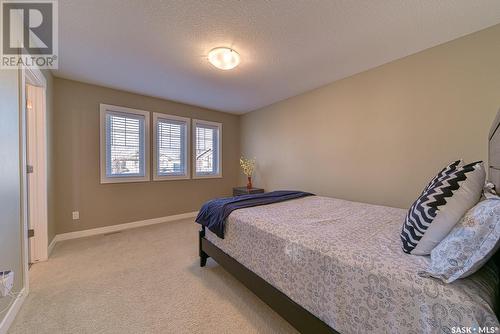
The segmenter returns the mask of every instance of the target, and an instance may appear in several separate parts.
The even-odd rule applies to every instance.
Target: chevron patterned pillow
[[[480,161],[456,168],[453,172],[436,176],[431,183],[410,208],[402,228],[401,237],[404,252],[415,255],[429,255],[432,250],[451,230],[468,210],[474,206],[480,199],[486,176],[484,164]]]
[[[422,194],[426,192],[438,182],[443,180],[443,178],[453,173],[456,169],[462,165],[462,160],[458,160],[451,163],[440,171],[429,183],[424,189],[422,193]]]

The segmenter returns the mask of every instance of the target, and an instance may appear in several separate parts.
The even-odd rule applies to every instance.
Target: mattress
[[[403,253],[399,235],[406,210],[347,201],[324,197],[314,196],[263,206],[236,210],[227,218],[224,240],[207,230],[206,238],[219,248],[278,289],[330,326],[341,333],[451,333],[453,328],[485,326],[500,327],[492,307],[498,283],[498,268],[491,263],[470,277],[448,284],[433,278],[419,277],[419,271],[425,269],[430,258]]]

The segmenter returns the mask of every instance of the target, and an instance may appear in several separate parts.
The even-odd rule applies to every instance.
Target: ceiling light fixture
[[[229,70],[234,68],[238,66],[240,62],[240,55],[234,50],[230,48],[223,47],[219,47],[211,50],[208,55],[208,59],[211,64],[217,68],[223,70]]]

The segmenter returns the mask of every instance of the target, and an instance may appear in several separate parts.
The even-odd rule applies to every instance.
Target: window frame
[[[154,112],[153,115],[153,181],[181,180],[191,179],[190,156],[191,146],[191,119],[186,117]],[[159,119],[171,120],[176,121],[182,121],[186,123],[185,144],[185,151],[184,149],[186,172],[182,175],[158,175],[158,142],[157,138],[158,134],[157,125]]]
[[[106,104],[101,103],[100,106],[100,184],[121,183],[146,182],[150,182],[150,112],[142,110],[125,107]],[[107,149],[106,142],[107,138],[106,133],[106,117],[108,112],[112,112],[125,114],[129,114],[137,116],[144,116],[144,176],[118,176],[108,177],[106,172],[107,168],[106,162],[107,154]]]
[[[195,119],[193,119],[192,133],[193,147],[192,161],[193,165],[193,174],[192,178],[195,179],[223,178],[222,169],[222,158],[223,154],[222,149],[222,134],[223,124],[221,123],[210,121]],[[218,128],[218,133],[217,150],[218,154],[217,165],[217,174],[212,173],[208,174],[207,173],[199,174],[196,171],[196,129],[198,124],[202,125],[206,125]]]

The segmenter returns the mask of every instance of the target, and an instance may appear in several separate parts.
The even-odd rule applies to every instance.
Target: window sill
[[[183,180],[187,180],[192,179],[188,176],[184,175],[182,176],[155,176],[153,177],[153,181],[168,181]]]
[[[125,183],[134,183],[145,182],[149,182],[150,180],[149,176],[145,177],[127,177],[105,178],[101,178],[100,183],[103,184]]]
[[[220,174],[218,175],[193,175],[193,179],[211,179],[222,178],[224,177]]]

